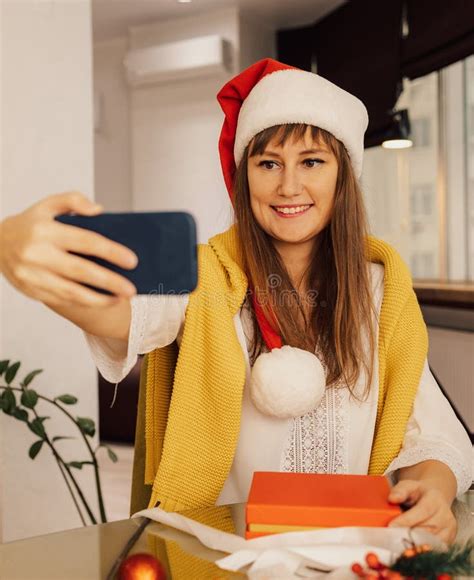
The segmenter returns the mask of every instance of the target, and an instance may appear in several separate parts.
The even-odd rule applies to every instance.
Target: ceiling
[[[234,6],[239,6],[245,13],[267,20],[271,28],[289,28],[311,23],[321,18],[347,0],[194,0],[190,3],[179,3],[175,0],[92,0],[93,33],[95,41],[107,40],[119,36],[125,35],[129,26],[144,24],[154,20],[163,20],[202,13],[207,11]]]

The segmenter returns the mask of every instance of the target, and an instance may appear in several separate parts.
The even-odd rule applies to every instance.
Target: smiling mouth
[[[274,211],[278,214],[285,217],[295,216],[300,215],[304,213],[310,209],[314,204],[306,204],[308,205],[288,206],[271,206]]]

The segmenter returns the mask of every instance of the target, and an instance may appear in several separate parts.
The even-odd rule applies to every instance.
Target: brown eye
[[[312,168],[316,166],[317,165],[325,163],[324,160],[316,158],[312,158],[310,159],[306,159],[302,162],[304,163],[308,166],[306,167]],[[309,162],[309,166],[308,164]]]
[[[266,169],[272,169],[272,167],[269,167],[269,165],[272,166],[276,164],[274,161],[264,160],[265,161],[261,161],[258,165],[259,167],[262,166]]]

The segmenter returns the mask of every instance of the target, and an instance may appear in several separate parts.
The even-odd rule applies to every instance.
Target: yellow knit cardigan
[[[210,239],[208,245],[200,245],[198,250],[199,280],[198,288],[190,295],[180,348],[174,343],[145,355],[141,373],[132,488],[131,513],[160,502],[160,506],[168,512],[214,505],[230,471],[239,435],[242,397],[246,372],[244,355],[232,319],[242,306],[247,290],[247,280],[241,265],[236,229],[233,225],[229,230]],[[367,240],[366,253],[368,260],[384,265],[384,292],[379,321],[378,355],[379,369],[379,398],[374,438],[369,467],[369,474],[382,474],[400,450],[418,386],[428,347],[427,330],[413,289],[409,271],[397,252],[384,242],[369,236]]]

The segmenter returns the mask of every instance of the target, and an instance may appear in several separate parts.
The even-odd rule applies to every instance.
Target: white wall
[[[216,100],[216,93],[231,75],[176,82],[154,87],[136,89],[131,92],[133,203],[134,211],[167,210],[186,210],[194,215],[197,221],[199,241],[206,241],[212,235],[226,228],[230,222],[231,211],[220,168],[217,146],[223,116]],[[237,70],[239,43],[238,9],[231,8],[195,16],[160,22],[131,29],[131,48],[137,48],[210,34],[220,34],[231,43],[233,50],[233,73]]]
[[[93,65],[94,73],[94,98],[98,123],[95,133],[94,143],[95,155],[95,183],[96,199],[103,204],[106,211],[115,212],[121,212],[130,211],[132,207],[132,191],[130,137],[130,116],[129,93],[123,73],[123,59],[128,49],[128,39],[124,37],[94,44],[94,61]]]
[[[276,29],[269,27],[267,22],[259,19],[245,12],[241,12],[239,16],[239,45],[240,49],[239,58],[239,69],[243,70],[258,60],[265,58],[272,58],[276,59]]]
[[[96,154],[96,173],[95,180],[97,197],[109,211],[188,210],[197,218],[199,241],[206,241],[213,234],[224,229],[231,223],[232,212],[222,177],[217,147],[223,116],[216,99],[217,92],[231,75],[264,57],[275,57],[275,32],[266,23],[241,13],[235,8],[227,8],[189,17],[182,17],[131,28],[129,36],[94,44],[94,91],[101,96],[101,127],[95,138]],[[220,34],[230,42],[232,47],[232,72],[225,76],[177,82],[134,90],[126,86],[122,61],[128,45],[132,48],[143,48],[151,45],[172,42],[207,34]]]
[[[1,159],[1,216],[19,212],[48,194],[75,189],[93,197],[93,159],[91,21],[89,0],[66,2],[24,0],[0,2],[2,18],[1,39],[2,52],[1,75],[2,154]],[[45,371],[31,383],[42,394],[52,397],[68,392],[79,397],[79,406],[69,408],[79,415],[97,419],[97,381],[95,368],[88,353],[81,331],[40,304],[23,296],[2,279],[0,283],[0,316],[2,333],[0,337],[0,359],[9,358],[22,361],[19,379],[33,369],[41,368]],[[2,414],[0,418],[0,473],[2,480],[0,503],[2,517],[0,529],[3,541],[52,532],[81,525],[64,483],[48,449],[44,448],[34,462],[28,458],[28,447],[37,439],[24,424]],[[51,416],[46,425],[51,435],[78,435],[67,422],[46,404],[37,408],[41,414]],[[57,443],[67,460],[87,459],[83,447],[77,440]],[[91,496],[93,479],[89,477],[83,484],[86,492]]]

